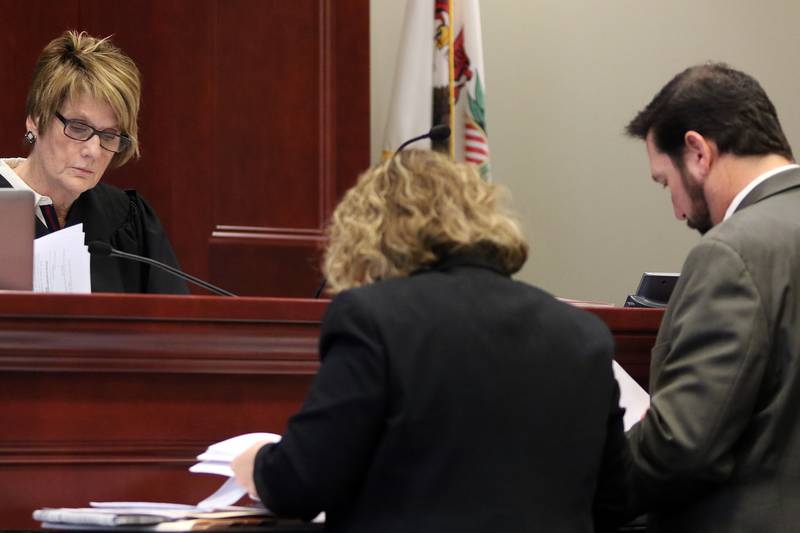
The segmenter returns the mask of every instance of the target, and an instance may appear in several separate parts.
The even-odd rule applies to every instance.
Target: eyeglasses
[[[93,136],[97,135],[99,139],[101,148],[111,152],[118,153],[124,152],[130,146],[131,140],[126,136],[110,132],[98,130],[80,121],[63,117],[60,113],[56,112],[55,115],[64,125],[64,134],[71,139],[79,141],[89,141]]]

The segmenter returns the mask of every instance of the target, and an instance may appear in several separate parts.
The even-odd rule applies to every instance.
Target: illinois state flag
[[[402,39],[397,61],[392,96],[383,145],[384,156],[390,155],[404,141],[424,133],[437,124],[448,124],[453,132],[449,139],[435,144],[432,149],[448,152],[455,160],[464,160],[479,166],[483,177],[489,178],[489,148],[486,127],[484,75],[480,19],[478,0],[407,0]],[[418,142],[415,147],[431,147],[428,140]]]

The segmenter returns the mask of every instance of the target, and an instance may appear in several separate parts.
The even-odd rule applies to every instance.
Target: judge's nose
[[[82,157],[90,157],[94,159],[98,158],[103,150],[100,144],[100,140],[98,136],[94,135],[89,139],[83,142],[81,153]]]

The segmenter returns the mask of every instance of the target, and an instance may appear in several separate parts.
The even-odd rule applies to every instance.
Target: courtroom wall
[[[494,180],[509,187],[532,246],[532,257],[519,276],[560,296],[622,303],[626,293],[634,290],[642,271],[678,271],[689,248],[700,238],[674,218],[668,193],[650,181],[644,145],[621,134],[624,126],[670,77],[688,65],[719,59],[758,77],[776,106],[790,142],[800,150],[800,74],[798,70],[800,3],[783,0],[719,0],[658,2],[654,0],[613,0],[602,2],[571,0],[486,0],[481,3],[486,74],[487,114]],[[374,162],[380,153],[405,2],[371,0],[371,157]]]

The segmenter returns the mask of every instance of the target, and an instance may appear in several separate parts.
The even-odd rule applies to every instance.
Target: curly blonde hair
[[[409,150],[400,153],[363,173],[354,187],[349,190],[335,210],[327,231],[328,241],[323,267],[330,292],[335,293],[382,279],[405,276],[455,253],[469,253],[491,258],[508,274],[518,271],[527,259],[528,247],[517,222],[499,203],[506,190],[483,180],[472,165],[453,162],[443,155],[430,151]]]
[[[44,133],[64,101],[84,92],[109,104],[118,120],[121,133],[131,139],[126,151],[113,155],[112,164],[119,167],[130,159],[139,155],[138,132],[137,120],[140,106],[141,84],[139,71],[132,59],[111,43],[109,37],[99,39],[82,32],[70,30],[50,42],[42,51],[35,66],[32,83],[27,95],[26,113],[36,124],[40,132]]]

